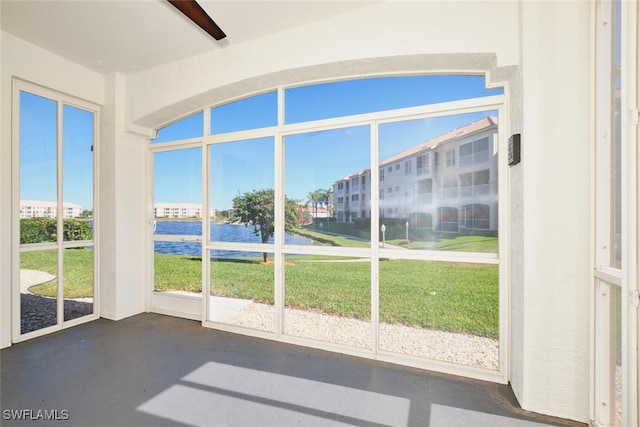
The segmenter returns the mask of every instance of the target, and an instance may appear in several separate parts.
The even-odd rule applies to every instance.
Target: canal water
[[[261,243],[261,237],[254,234],[254,228],[251,226],[228,224],[211,223],[211,230],[210,237],[211,241],[245,243]],[[174,221],[168,220],[166,221],[157,221],[155,233],[156,238],[162,235],[181,235],[200,236],[202,233],[202,222],[188,220]],[[158,253],[201,256],[201,242],[182,242],[154,241],[154,251]],[[311,245],[316,244],[313,240],[299,236],[288,234],[285,234],[285,244],[296,245]],[[257,253],[238,251],[215,251],[211,256],[218,257],[256,257]],[[273,238],[270,238],[268,243],[273,244]]]

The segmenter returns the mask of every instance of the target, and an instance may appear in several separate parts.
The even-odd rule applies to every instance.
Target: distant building
[[[56,202],[25,200],[20,200],[20,218],[56,218],[58,215],[58,206]],[[63,202],[63,211],[62,218],[73,218],[82,217],[83,211],[82,206],[73,203]]]
[[[386,159],[379,164],[379,180],[380,218],[401,218],[409,220],[416,227],[454,233],[471,230],[497,231],[497,117],[486,117],[436,137]],[[335,219],[340,222],[351,222],[359,218],[369,218],[371,214],[371,169],[365,169],[342,178],[333,184]]]
[[[182,203],[156,203],[154,206],[154,216],[157,218],[202,218],[202,204]],[[209,217],[215,216],[216,209],[211,209]]]

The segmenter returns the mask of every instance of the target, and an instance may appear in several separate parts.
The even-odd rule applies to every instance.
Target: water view
[[[252,226],[247,227],[243,225],[212,223],[211,222],[210,241],[244,243],[260,243],[260,237],[255,235]],[[157,221],[156,226],[155,235],[169,235],[200,236],[202,233],[202,222],[198,220],[182,220],[180,221]],[[184,242],[154,241],[154,251],[157,253],[201,256],[201,242]],[[286,233],[285,236],[285,244],[294,245],[303,245],[316,244],[311,239]],[[215,256],[229,258],[255,256],[255,252],[231,251],[216,251]],[[273,238],[270,238],[268,244],[274,244]]]

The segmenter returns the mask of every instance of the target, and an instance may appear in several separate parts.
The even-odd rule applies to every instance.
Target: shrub
[[[57,219],[53,218],[26,218],[20,220],[20,244],[51,242],[57,241]],[[74,219],[63,219],[63,237],[65,241],[89,240],[93,238],[90,224],[85,221],[81,221]]]

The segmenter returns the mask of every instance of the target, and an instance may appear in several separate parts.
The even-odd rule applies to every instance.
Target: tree
[[[328,216],[329,219],[333,218],[333,188],[331,187],[326,190],[324,190],[323,198],[327,208]]]
[[[252,225],[254,234],[261,237],[261,242],[264,244],[268,243],[269,238],[274,235],[275,227],[275,214],[274,207],[275,195],[273,189],[264,189],[262,190],[254,190],[238,196],[233,199],[234,217],[247,226]],[[298,226],[299,221],[296,201],[285,198],[285,231],[290,232]],[[268,260],[268,254],[264,251],[263,258],[265,264]]]
[[[307,204],[311,204],[312,207],[313,217],[314,224],[317,218],[318,204],[324,200],[324,190],[318,189],[311,192],[309,192],[307,196],[308,198]]]

